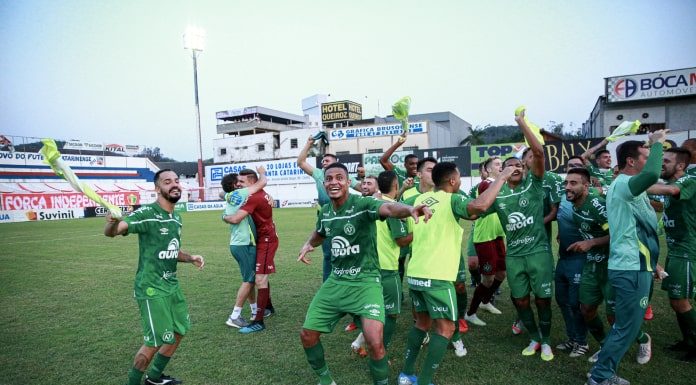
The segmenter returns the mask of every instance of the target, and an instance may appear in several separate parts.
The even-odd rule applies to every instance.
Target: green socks
[[[164,369],[170,360],[172,358],[163,355],[158,352],[155,356],[147,372],[147,377],[154,379],[159,379],[163,373]]]
[[[396,329],[397,318],[388,315],[385,317],[385,321],[383,333],[383,343],[386,350],[390,344],[391,339]]]
[[[420,374],[418,377],[418,382],[422,384],[431,384],[435,372],[443,358],[450,340],[436,333],[431,333],[431,336],[428,348],[428,352]]]
[[[134,367],[133,367],[129,370],[128,375],[128,385],[141,385],[142,381],[143,372],[138,369]]]
[[[696,310],[692,309],[684,313],[678,314],[678,316],[681,315],[684,320],[686,326],[686,336],[685,340],[690,347],[696,347]]]
[[[385,355],[382,359],[376,360],[370,359],[369,364],[370,371],[373,378],[374,385],[384,385],[388,384],[388,378],[390,373],[387,356]]]
[[[421,330],[414,326],[408,334],[407,341],[407,347],[405,355],[405,360],[402,372],[409,375],[413,375],[415,372],[415,364],[419,353],[421,348],[421,345],[426,335],[425,331]]]
[[[600,345],[602,345],[606,336],[605,329],[604,331],[603,323],[599,316],[595,315],[595,317],[589,321],[585,321],[587,328],[590,333]]]
[[[551,329],[552,311],[550,306],[537,306],[537,309],[539,317],[539,326],[541,333],[541,340],[542,344],[549,344],[550,334]]]
[[[313,370],[319,377],[319,384],[324,385],[330,385],[333,381],[329,370],[326,364],[324,354],[324,350],[321,341],[315,345],[308,348],[304,348],[306,356],[310,366]]]
[[[467,309],[467,304],[468,300],[466,291],[463,292],[465,293],[456,293],[458,319],[463,319],[466,313]],[[455,327],[457,326],[456,324]]]
[[[518,308],[518,315],[520,319],[523,323],[528,332],[531,339],[535,339],[539,334],[539,330],[538,330],[533,311],[530,307],[524,309]]]

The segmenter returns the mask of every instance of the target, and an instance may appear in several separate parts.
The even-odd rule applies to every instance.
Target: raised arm
[[[119,219],[112,218],[110,213],[107,213],[106,218],[106,222],[104,230],[104,235],[108,237],[114,237],[118,235],[121,235],[126,233],[128,229],[128,223]]]
[[[406,141],[407,134],[405,132],[400,135],[395,143],[390,146],[380,159],[380,163],[385,170],[390,171],[394,169],[394,165],[390,161],[389,159],[394,152]]]
[[[498,176],[493,183],[488,186],[484,192],[480,194],[477,198],[471,201],[467,205],[467,211],[470,216],[477,216],[487,211],[494,202],[500,190],[504,184],[513,173],[513,167],[506,167]]]
[[[663,150],[663,144],[666,138],[666,130],[657,130],[656,132],[650,133],[648,143],[650,147],[650,152],[647,160],[641,172],[629,178],[628,184],[632,195],[637,196],[646,190],[657,182],[659,178],[662,166]]]
[[[531,150],[534,155],[532,169],[532,173],[539,178],[543,178],[545,164],[543,147],[531,130],[524,119],[525,115],[525,111],[523,110],[514,118],[520,128],[527,142],[530,146]]]
[[[382,217],[405,218],[410,216],[414,218],[414,222],[418,223],[420,215],[424,217],[424,221],[427,222],[432,215],[430,208],[425,205],[419,205],[414,207],[399,203],[394,202],[391,202],[380,205],[379,209],[379,215]]]
[[[305,145],[298,155],[297,162],[298,166],[306,173],[311,176],[315,168],[307,162],[307,157],[310,149],[314,143],[314,139],[310,136],[305,144]]]
[[[587,161],[592,160],[595,158],[595,153],[600,149],[606,146],[609,142],[605,138],[596,145],[589,148],[579,156],[587,163]]]

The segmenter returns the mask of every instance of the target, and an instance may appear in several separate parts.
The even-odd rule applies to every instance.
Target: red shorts
[[[493,275],[497,272],[506,270],[505,260],[506,252],[505,243],[503,237],[499,237],[494,240],[480,243],[473,243],[479,260],[479,270],[482,275]]]
[[[256,247],[256,274],[270,274],[275,273],[275,267],[274,260],[275,254],[279,246],[278,238],[262,238],[258,240]]]

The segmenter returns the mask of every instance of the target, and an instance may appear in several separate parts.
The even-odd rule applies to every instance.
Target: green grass
[[[123,384],[134,355],[141,342],[139,315],[132,296],[133,279],[137,263],[137,236],[107,238],[102,235],[103,218],[81,220],[1,224],[0,231],[5,242],[0,253],[0,321],[0,384]],[[184,213],[183,245],[185,250],[204,255],[207,267],[201,272],[189,265],[179,265],[179,278],[190,307],[192,328],[165,371],[185,380],[185,384],[317,384],[316,377],[307,364],[298,336],[308,304],[321,282],[321,251],[313,252],[313,265],[307,266],[296,262],[296,253],[314,226],[315,212],[311,209],[284,209],[273,211],[282,243],[276,258],[278,273],[272,276],[272,296],[278,314],[267,321],[268,331],[244,336],[224,325],[240,280],[238,269],[226,245],[229,230],[220,221],[218,212]],[[499,316],[483,314],[488,327],[471,329],[463,338],[470,354],[460,360],[449,350],[436,376],[437,384],[583,384],[590,365],[585,358],[572,359],[558,351],[553,362],[545,363],[538,357],[522,357],[520,353],[528,341],[526,336],[511,336],[510,325],[514,315],[505,283],[498,307],[505,313]],[[655,319],[644,326],[653,338],[653,360],[643,367],[635,362],[636,347],[632,347],[621,364],[619,373],[635,384],[694,384],[696,366],[678,361],[663,348],[680,337],[675,318],[663,291],[656,289],[653,301]],[[328,362],[337,382],[342,385],[371,383],[366,361],[351,355],[349,345],[356,333],[343,333],[343,322],[336,331],[322,338]],[[403,361],[404,342],[411,323],[410,306],[406,305],[390,350],[393,383]],[[563,340],[564,328],[560,312],[554,304],[553,345]],[[598,347],[591,341],[591,354]]]

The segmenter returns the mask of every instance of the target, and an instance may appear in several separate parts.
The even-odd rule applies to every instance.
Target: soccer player
[[[378,193],[378,184],[377,177],[371,175],[364,178],[361,183],[361,196],[373,196]]]
[[[659,130],[649,134],[649,151],[641,141],[626,141],[618,146],[617,155],[620,173],[610,186],[607,195],[607,208],[609,221],[610,243],[610,251],[608,265],[608,277],[615,294],[615,321],[602,347],[597,361],[592,368],[590,377],[587,382],[589,385],[613,383],[625,384],[629,382],[616,375],[618,365],[631,343],[639,333],[647,305],[653,275],[659,254],[656,217],[648,201],[646,190],[658,180],[663,151],[662,144],[667,136],[664,130]]]
[[[298,155],[297,164],[306,174],[312,177],[315,182],[318,195],[318,200],[319,208],[331,201],[323,185],[324,179],[324,171],[328,165],[332,164],[337,162],[337,156],[328,153],[323,156],[321,161],[322,169],[318,169],[307,162],[309,151],[314,144],[315,140],[311,135],[305,145]],[[323,257],[323,273],[322,278],[324,282],[327,279],[331,270],[331,263],[330,244],[327,243],[322,245]],[[359,191],[359,187],[361,183],[358,179],[351,181],[351,187]]]
[[[257,291],[257,312],[250,325],[240,328],[239,333],[246,334],[261,331],[265,329],[264,317],[272,315],[274,311],[271,299],[269,280],[269,275],[275,273],[274,257],[279,245],[279,241],[272,215],[272,210],[267,193],[262,189],[248,196],[247,202],[233,215],[224,217],[225,222],[232,224],[239,224],[246,216],[251,216],[257,230],[255,284]],[[240,171],[239,178],[245,188],[259,181],[257,175],[253,170],[245,169]],[[266,315],[267,308],[272,311]]]
[[[506,159],[503,164],[504,170],[511,167],[514,171],[501,190],[493,206],[505,231],[507,251],[506,258],[506,266],[508,282],[518,316],[529,333],[531,338],[529,345],[521,352],[525,356],[531,356],[541,349],[541,360],[548,361],[553,360],[553,352],[549,344],[552,314],[551,307],[553,272],[553,260],[544,224],[544,201],[545,193],[543,185],[544,171],[544,154],[542,146],[524,120],[524,110],[515,119],[530,146],[533,157],[526,177],[522,162],[514,157]],[[534,293],[537,310],[539,314],[539,331],[530,303],[530,293]]]
[[[615,175],[611,166],[612,160],[611,153],[604,147],[609,143],[605,138],[596,145],[588,149],[582,154],[580,156],[583,160],[592,178],[596,178],[602,186],[602,194],[605,194],[608,187],[612,182]],[[596,161],[596,166],[591,163],[592,159]]]
[[[685,351],[686,355],[680,359],[690,362],[696,362],[696,312],[691,305],[690,300],[696,299],[696,270],[692,267],[696,261],[696,177],[686,175],[685,171],[691,156],[688,150],[681,148],[670,148],[664,152],[661,178],[669,183],[665,185],[658,185],[651,187],[648,191],[653,192],[657,189],[657,193],[666,195],[663,220],[668,250],[665,272],[669,275],[663,280],[662,289],[667,291],[671,307],[675,311],[677,320],[682,335],[682,339],[668,348],[674,351]]]
[[[330,277],[324,282],[310,304],[300,335],[302,344],[311,367],[319,377],[320,385],[335,384],[325,361],[323,347],[320,340],[321,333],[330,333],[344,314],[359,315],[370,355],[369,367],[375,384],[384,384],[388,382],[389,370],[383,342],[383,333],[385,318],[384,300],[376,244],[376,221],[381,218],[390,217],[399,218],[424,216],[427,221],[431,213],[425,204],[416,207],[348,194],[349,177],[346,167],[339,163],[333,163],[325,169],[324,185],[331,200],[330,204],[324,205],[318,218],[316,229],[305,243],[299,253],[298,261],[310,264],[309,253],[326,239],[331,243],[332,269]]]
[[[558,233],[558,259],[554,275],[555,291],[555,297],[562,314],[566,328],[567,340],[557,345],[556,349],[563,351],[570,351],[570,356],[574,358],[585,354],[587,350],[587,329],[580,308],[579,296],[582,273],[586,257],[585,253],[570,251],[568,247],[577,242],[584,241],[573,218],[573,203],[567,199],[568,180],[566,178],[566,194],[562,197],[557,215]],[[586,172],[583,159],[578,156],[574,156],[569,158],[566,164],[566,169],[568,173],[574,170],[580,169]]]
[[[564,182],[562,177],[555,173],[545,170],[543,178],[544,200],[544,223],[547,234],[549,245],[552,237],[552,222],[556,220],[557,213],[559,204],[563,194],[563,186]],[[529,147],[523,151],[522,161],[527,170],[531,170],[534,160],[534,154]]]
[[[180,380],[163,374],[164,369],[190,327],[188,308],[185,298],[180,288],[176,272],[178,262],[189,262],[201,269],[206,265],[202,256],[189,254],[180,249],[180,240],[182,223],[180,215],[174,211],[174,206],[181,196],[181,188],[177,174],[170,169],[162,169],[155,174],[154,181],[157,198],[156,202],[142,207],[121,220],[113,218],[107,213],[104,235],[111,237],[119,235],[138,234],[139,248],[139,260],[134,287],[134,294],[140,310],[144,342],[135,357],[133,365],[128,374],[128,385],[141,385],[143,374],[147,369],[145,385],[168,385],[181,384]]]
[[[257,309],[255,290],[254,292],[256,256],[256,233],[254,224],[250,217],[246,217],[238,224],[230,224],[230,231],[231,235],[229,244],[230,252],[239,265],[242,281],[237,293],[233,310],[225,324],[231,327],[241,328],[249,325],[247,321],[240,315],[245,301],[248,299],[251,307],[251,317],[255,317]],[[243,187],[236,173],[226,174],[220,182],[224,192],[224,198],[226,205],[223,215],[223,222],[225,216],[232,216],[246,202],[249,196],[261,190],[266,184],[265,168],[262,166],[257,169],[259,176],[258,181],[249,187]]]
[[[474,219],[490,207],[503,184],[511,174],[511,170],[502,173],[498,179],[485,192],[475,199],[459,194],[461,183],[460,174],[455,164],[450,162],[442,162],[434,166],[432,176],[436,190],[419,195],[414,202],[418,205],[428,205],[434,213],[427,224],[419,223],[414,224],[412,254],[407,273],[410,292],[413,306],[416,312],[416,322],[408,336],[404,365],[399,377],[399,385],[424,384],[431,384],[434,373],[441,361],[455,329],[454,323],[457,319],[454,284],[461,259],[461,247],[463,231],[459,224],[459,218]],[[419,376],[415,377],[415,366],[422,342],[432,325],[435,332],[431,334],[427,355]]]
[[[481,283],[481,274],[479,270],[479,261],[476,252],[473,239],[474,239],[474,234],[475,226],[471,226],[471,233],[467,242],[467,256],[468,268],[471,279],[471,286],[475,288],[479,284]],[[484,162],[480,162],[478,166],[481,181],[470,188],[468,195],[474,198],[478,196],[478,188],[479,184],[487,179],[489,175],[484,166]],[[465,322],[467,321],[461,319]]]
[[[404,159],[404,167],[405,171],[393,165],[389,159],[392,155],[400,146],[404,144],[407,138],[407,133],[403,132],[399,137],[397,141],[391,146],[387,150],[382,156],[379,161],[383,168],[388,171],[392,170],[396,172],[399,182],[399,186],[401,187],[407,178],[413,178],[414,183],[413,188],[419,184],[419,180],[417,177],[417,165],[419,160],[417,156],[412,154],[407,155]]]
[[[476,288],[470,305],[465,317],[466,322],[485,327],[486,323],[475,314],[479,308],[494,314],[503,314],[490,301],[506,277],[505,258],[505,247],[504,232],[497,215],[490,215],[474,221],[473,240],[479,266],[479,271],[482,277],[481,282]],[[486,160],[483,167],[489,177],[478,184],[477,196],[484,192],[495,180],[502,171],[502,160],[498,157],[491,157]]]

